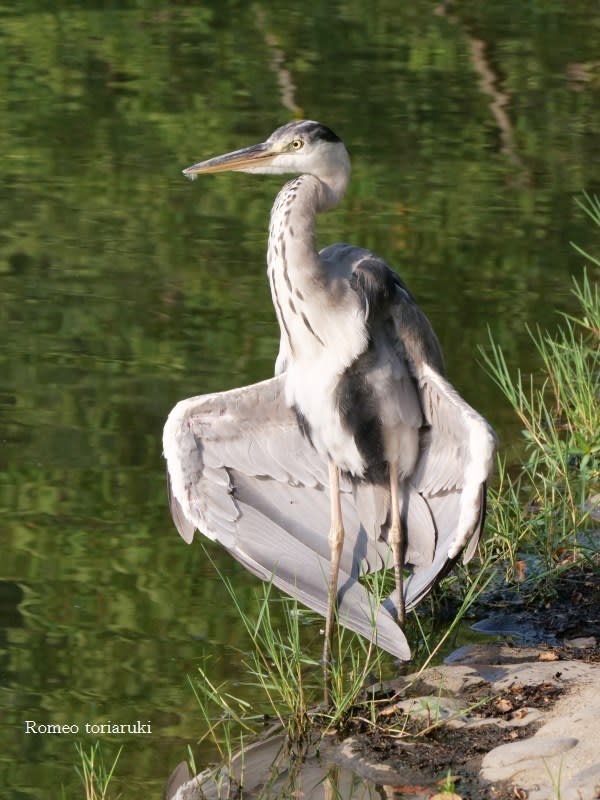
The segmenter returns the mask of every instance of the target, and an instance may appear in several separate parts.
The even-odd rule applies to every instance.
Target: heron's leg
[[[389,542],[392,550],[394,565],[396,589],[396,597],[398,613],[398,624],[403,628],[405,623],[405,605],[403,587],[404,550],[405,546],[403,529],[401,523],[399,509],[398,464],[394,462],[389,464],[389,472],[391,503],[391,525],[389,533]]]
[[[330,570],[330,576],[323,656],[324,682],[324,698],[325,704],[329,704],[330,663],[333,635],[333,631],[337,601],[337,590],[339,567],[344,538],[344,532],[341,505],[338,468],[330,459],[328,463],[330,499],[330,526],[328,539],[330,548],[331,565]]]

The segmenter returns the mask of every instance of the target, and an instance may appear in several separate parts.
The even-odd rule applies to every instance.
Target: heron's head
[[[192,179],[202,174],[232,171],[265,174],[312,174],[330,186],[344,190],[350,174],[350,161],[346,147],[336,134],[329,128],[315,121],[303,120],[286,124],[273,132],[266,141],[198,163],[183,170],[183,174]]]

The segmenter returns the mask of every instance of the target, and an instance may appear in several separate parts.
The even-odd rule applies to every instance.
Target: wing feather
[[[495,434],[488,422],[464,401],[448,381],[429,366],[423,365],[420,372],[419,381],[425,408],[425,415],[430,427],[429,433],[412,480],[416,488],[425,498],[434,497],[444,492],[455,492],[459,497],[455,528],[448,536],[444,545],[447,549],[449,559],[455,558],[475,535],[478,539],[481,532],[485,497],[485,485],[491,471],[497,442]],[[446,479],[440,479],[445,472]],[[429,413],[429,409],[434,409],[434,413]]]
[[[328,597],[329,561],[305,546],[301,541],[254,508],[247,506],[242,510],[248,534],[243,551],[235,549],[231,552],[246,568],[264,580],[271,580],[280,589],[323,616],[326,614]],[[405,660],[410,659],[410,651],[404,635],[387,608],[374,606],[373,598],[356,579],[341,569],[338,578],[338,617],[341,623],[369,639],[375,634],[376,643],[400,659]],[[273,542],[277,542],[277,551],[273,551]]]
[[[445,378],[443,360],[439,343],[428,320],[400,281],[391,308],[392,330],[398,342],[397,351],[405,357],[418,386],[425,424],[420,433],[419,457],[409,482],[426,504],[435,528],[435,545],[432,558],[413,561],[415,569],[404,585],[407,608],[414,607],[447,572],[462,550],[465,563],[474,555],[482,531],[485,513],[486,482],[491,471],[497,442],[495,434],[489,423],[468,404]],[[418,555],[423,552],[425,538],[421,532],[421,524],[416,522],[414,531],[408,525],[409,556],[411,543],[416,541],[415,549]],[[394,614],[394,597],[390,595],[385,606]]]
[[[194,527],[218,542],[255,575],[274,584],[315,611],[326,614],[329,576],[329,502],[326,464],[302,434],[294,414],[286,407],[283,397],[283,377],[279,377],[241,389],[183,400],[169,414],[162,441],[168,468],[172,513],[177,528],[184,539],[191,542]],[[352,498],[350,481],[341,481],[345,536],[338,595],[338,617],[344,625],[370,638],[374,631],[378,644],[401,659],[411,657],[404,635],[384,606],[375,607],[373,598],[357,580],[365,572],[383,568],[388,545],[373,540],[361,522]]]

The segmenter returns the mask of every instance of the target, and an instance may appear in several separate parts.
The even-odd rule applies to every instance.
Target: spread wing
[[[465,564],[474,554],[482,531],[485,514],[486,482],[491,471],[497,442],[496,436],[489,423],[468,404],[445,378],[440,346],[428,320],[398,278],[391,308],[391,333],[395,335],[399,351],[404,354],[418,387],[425,423],[421,433],[419,458],[410,480],[412,486],[427,504],[433,519],[436,537],[434,557],[429,564],[416,564],[406,586],[408,606],[415,605],[449,569],[462,551]],[[418,532],[412,531],[413,546],[419,549]],[[393,599],[389,597],[385,605],[393,611]]]
[[[247,387],[181,401],[170,414],[164,429],[163,446],[168,469],[170,504],[174,521],[182,537],[190,543],[195,528],[224,546],[228,552],[260,579],[271,581],[282,590],[322,615],[326,614],[329,573],[329,502],[326,464],[301,433],[295,415],[284,405],[282,376]],[[375,635],[377,644],[404,661],[410,657],[409,645],[390,612],[375,601],[358,580],[361,573],[381,569],[388,559],[387,544],[373,540],[359,520],[349,482],[342,482],[342,508],[346,533],[338,583],[338,616],[342,624],[370,639]]]

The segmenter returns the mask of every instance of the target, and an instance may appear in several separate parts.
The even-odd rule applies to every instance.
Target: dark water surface
[[[281,179],[240,175],[208,177],[191,185],[179,170],[202,158],[262,139],[296,113],[326,122],[346,141],[353,158],[353,180],[344,204],[319,222],[320,243],[347,240],[374,249],[399,271],[431,318],[445,349],[450,377],[468,400],[491,419],[508,450],[517,442],[517,428],[477,358],[477,347],[488,342],[488,326],[514,368],[529,369],[536,361],[525,326],[554,326],[557,309],[571,310],[570,275],[581,275],[582,259],[568,246],[571,240],[597,253],[592,230],[574,200],[584,190],[600,192],[600,10],[596,1],[461,3],[455,12],[429,2],[354,2],[247,4],[220,1],[198,4],[29,2],[0,8],[0,136],[2,141],[0,259],[0,716],[0,791],[3,797],[38,798],[83,796],[73,769],[79,737],[25,734],[25,720],[70,724],[151,722],[152,734],[107,737],[106,755],[125,744],[118,772],[127,779],[123,797],[158,796],[167,774],[202,733],[202,721],[186,677],[206,655],[218,680],[245,680],[237,648],[247,645],[220,581],[199,546],[185,547],[176,534],[167,511],[160,437],[166,414],[179,398],[248,383],[270,375],[279,340],[263,265],[268,213]],[[214,547],[212,556],[250,602],[257,583]],[[195,747],[198,765],[209,752]]]

